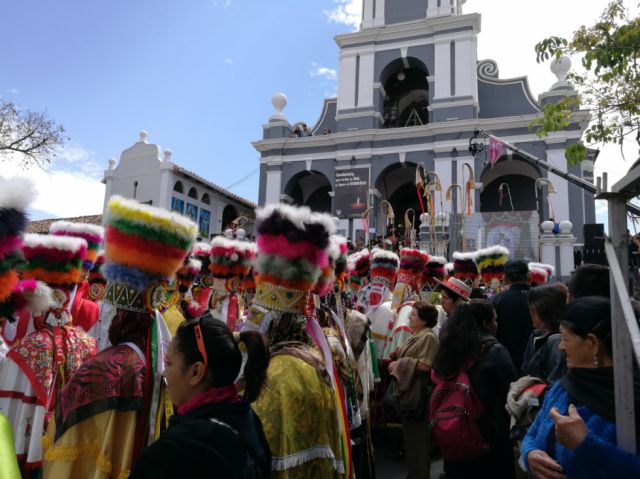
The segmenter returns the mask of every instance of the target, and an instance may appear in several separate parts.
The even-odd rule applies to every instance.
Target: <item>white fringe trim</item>
[[[60,220],[51,224],[49,228],[49,233],[55,233],[59,232],[66,233],[70,235],[77,234],[86,234],[95,236],[104,237],[104,228],[98,225],[83,223],[75,223],[68,221]]]
[[[315,459],[328,459],[332,464],[333,469],[344,475],[345,471],[344,461],[336,459],[333,452],[329,446],[315,446],[308,449],[285,456],[279,457],[272,457],[272,471],[282,471],[296,467]]]
[[[87,249],[87,241],[81,238],[43,234],[24,234],[23,244],[27,247],[34,248],[40,247],[75,253],[82,249],[83,245]]]

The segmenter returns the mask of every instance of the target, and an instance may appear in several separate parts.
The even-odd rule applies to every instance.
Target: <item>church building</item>
[[[260,179],[259,204],[285,202],[327,212],[339,218],[341,231],[352,239],[388,234],[390,228],[418,226],[423,207],[449,224],[462,224],[465,248],[470,249],[504,243],[519,257],[538,258],[538,223],[553,216],[556,222],[569,220],[579,243],[582,239],[584,224],[595,222],[594,196],[506,150],[492,167],[486,152],[471,156],[468,143],[475,129],[481,128],[531,154],[577,176],[593,181],[593,157],[571,168],[564,157],[565,147],[580,140],[589,118],[588,112],[577,112],[570,127],[541,140],[528,127],[546,104],[577,93],[565,79],[571,63],[567,58],[551,65],[558,82],[536,97],[530,91],[526,77],[500,78],[498,65],[491,59],[477,59],[477,39],[481,29],[481,14],[463,12],[464,0],[364,0],[360,30],[335,37],[339,52],[338,97],[325,99],[317,123],[309,128],[312,133],[300,135],[300,125],[290,124],[285,115],[286,95],[279,93],[272,98],[275,111],[263,127],[263,139],[252,143],[260,155]],[[416,192],[416,172],[424,170],[434,180],[430,211]],[[394,211],[394,220],[390,222],[389,210]]]

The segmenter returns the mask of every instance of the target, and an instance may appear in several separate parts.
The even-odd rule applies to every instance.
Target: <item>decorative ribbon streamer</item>
[[[316,318],[310,316],[307,320],[307,331],[315,343],[322,352],[326,368],[330,376],[333,387],[337,409],[337,416],[340,432],[342,451],[342,455],[344,462],[345,471],[338,472],[346,472],[346,477],[350,479],[353,475],[351,451],[351,443],[350,432],[344,394],[334,361],[326,338]]]
[[[228,301],[229,301],[227,313],[227,325],[231,331],[237,331],[236,326],[237,328],[237,322],[239,310],[238,305],[238,298],[236,293],[231,293]]]

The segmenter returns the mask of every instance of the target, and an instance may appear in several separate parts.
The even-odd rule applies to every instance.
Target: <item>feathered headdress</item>
[[[476,251],[474,260],[481,277],[485,284],[489,284],[492,279],[502,280],[504,276],[504,268],[505,264],[509,258],[509,250],[502,246],[497,245]]]
[[[272,204],[258,210],[256,217],[258,253],[254,264],[256,275],[256,293],[252,307],[270,311],[289,312],[302,314],[307,304],[308,295],[329,262],[328,254],[329,236],[335,232],[335,222],[328,215],[313,213],[306,207],[297,208],[280,204]]]
[[[209,272],[209,267],[211,260],[211,244],[204,242],[196,242],[192,247],[190,251],[189,256],[200,261],[201,263],[201,269],[200,274],[204,275]]]
[[[364,249],[348,256],[347,260],[347,264],[349,279],[349,286],[353,291],[357,291],[361,288],[366,285],[369,276],[371,263],[371,256],[368,249]]]
[[[251,261],[255,258],[256,252],[256,248],[253,243],[229,239],[219,236],[212,240],[210,251],[210,259],[209,270],[215,278],[227,280],[233,278],[241,278],[247,275],[251,267]]]
[[[83,267],[88,271],[92,269],[97,259],[104,237],[104,228],[98,225],[83,223],[75,223],[67,221],[56,221],[50,225],[49,234],[60,236],[74,237],[86,240],[88,246],[86,258],[83,263]]]
[[[445,279],[446,273],[445,268],[446,262],[446,258],[439,256],[430,256],[425,265],[423,272],[423,284],[430,289],[432,289],[438,286],[437,280],[441,281]]]
[[[424,269],[427,258],[423,252],[418,249],[408,248],[403,248],[400,252],[400,264],[398,274],[398,283],[406,284],[415,290],[421,278],[418,276],[421,276]]]
[[[169,281],[181,266],[197,235],[197,225],[187,218],[162,209],[141,204],[133,200],[129,200],[119,196],[112,196],[107,207],[106,223],[104,276],[110,282],[122,284],[137,291],[143,291],[156,282]]]
[[[24,259],[20,250],[22,243],[21,237],[28,224],[26,209],[36,196],[36,192],[33,183],[25,178],[8,178],[0,177],[0,303],[8,300],[19,279],[19,271],[24,265]]]
[[[473,282],[478,276],[478,270],[474,261],[475,257],[475,252],[468,253],[454,252],[452,256],[454,261],[453,276],[454,277],[463,281],[468,281]]]
[[[52,235],[26,234],[24,237],[22,250],[28,264],[22,274],[22,279],[34,279],[42,281],[50,285],[63,286],[73,286],[81,281],[82,269],[83,262],[86,258],[87,242],[80,238],[56,236]]]
[[[385,286],[390,289],[393,288],[398,272],[400,261],[400,259],[398,255],[390,251],[380,249],[376,249],[371,256],[371,270],[370,275],[372,284],[380,284]]]
[[[331,235],[329,239],[329,244],[327,248],[328,264],[322,269],[322,273],[315,286],[314,287],[313,292],[321,297],[327,296],[332,290],[333,284],[336,278],[336,264],[342,253],[341,246],[343,239],[346,247],[346,239],[337,235]]]
[[[445,273],[446,277],[452,277],[454,273],[454,263],[450,262],[445,264]]]
[[[528,267],[531,274],[531,281],[532,285],[537,285],[542,284],[548,282],[551,277],[555,275],[555,268],[551,265],[541,263],[533,262],[529,262]]]
[[[338,235],[333,235],[332,237],[339,249],[339,255],[335,261],[335,274],[336,282],[340,290],[344,291],[348,273],[348,258],[347,254],[348,250],[347,241],[345,237]]]

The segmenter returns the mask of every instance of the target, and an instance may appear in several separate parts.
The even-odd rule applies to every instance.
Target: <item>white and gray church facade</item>
[[[419,214],[421,208],[416,191],[415,174],[418,164],[438,174],[442,187],[434,202],[439,213],[460,213],[461,203],[444,199],[446,190],[453,184],[464,186],[472,169],[475,185],[471,198],[471,216],[466,218],[465,237],[470,248],[505,242],[518,255],[536,258],[539,222],[554,215],[556,222],[570,220],[578,242],[582,242],[583,225],[595,222],[594,196],[517,156],[506,153],[492,168],[485,155],[471,156],[468,147],[473,131],[479,127],[552,164],[589,181],[593,181],[593,157],[576,166],[568,166],[564,155],[565,147],[579,140],[589,119],[588,112],[578,112],[572,125],[541,140],[528,128],[531,121],[540,116],[543,105],[576,93],[564,78],[571,65],[565,61],[551,66],[559,80],[536,98],[530,92],[526,77],[502,79],[495,61],[477,59],[477,38],[481,28],[481,15],[461,12],[464,0],[364,0],[360,30],[334,38],[339,48],[338,97],[326,99],[311,136],[291,136],[295,128],[285,117],[286,95],[276,94],[271,100],[276,110],[263,127],[263,139],[252,143],[260,154],[260,177],[259,204],[286,202],[328,212],[340,218],[341,230],[353,239],[364,234],[362,213],[371,206],[370,233],[383,234],[386,227],[380,204],[384,199],[392,205],[398,223],[410,208]],[[542,178],[547,178],[556,190],[546,201],[548,184]],[[506,182],[510,196],[507,200],[498,191]]]

